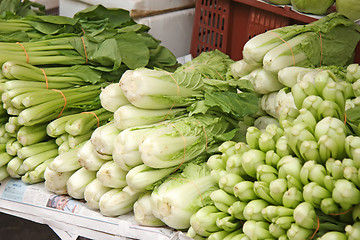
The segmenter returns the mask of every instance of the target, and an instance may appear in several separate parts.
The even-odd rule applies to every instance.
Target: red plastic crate
[[[268,30],[294,24],[306,24],[317,20],[318,19],[292,11],[288,6],[282,7],[255,0],[197,0],[195,10],[194,21],[190,51],[191,55],[194,57],[198,56],[201,52],[217,49],[227,54],[234,60],[242,59],[242,51],[243,47],[248,40],[254,36],[264,32]],[[360,43],[356,51],[355,62],[360,63]]]

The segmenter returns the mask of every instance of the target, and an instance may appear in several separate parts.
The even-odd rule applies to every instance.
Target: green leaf
[[[107,27],[113,28],[120,27],[126,24],[130,23],[134,23],[134,22],[130,17],[129,11],[123,9],[117,8],[105,8],[104,6],[100,5],[95,5],[87,8],[83,10],[78,12],[74,15],[74,19],[80,19],[88,21],[94,21],[107,19]]]
[[[227,113],[233,116],[237,119],[241,119],[245,116],[253,114],[257,112],[259,108],[259,103],[260,99],[254,94],[250,93],[245,93],[223,92],[206,92],[205,95],[205,99],[204,103],[209,109],[214,108],[221,109],[222,112]]]
[[[129,67],[130,69],[134,69],[142,67],[145,67],[148,63],[150,57],[150,53],[148,48],[145,43],[141,38],[139,38],[137,34],[133,32],[128,32],[130,33],[119,34],[121,35],[116,36],[116,40],[118,48],[120,52],[123,63]]]

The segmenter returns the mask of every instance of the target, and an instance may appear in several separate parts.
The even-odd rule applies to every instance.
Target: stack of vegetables
[[[2,96],[2,129],[1,133],[3,160],[1,166],[1,180],[9,176],[22,179],[25,183],[34,183],[44,181],[44,172],[50,162],[59,155],[68,151],[76,152],[81,144],[90,139],[92,132],[98,127],[109,122],[113,116],[111,112],[101,107],[100,96],[101,90],[112,82],[118,81],[124,71],[140,67],[173,69],[178,66],[175,56],[157,40],[147,33],[149,28],[143,25],[137,24],[131,19],[127,11],[120,9],[107,9],[99,5],[80,11],[72,18],[57,16],[27,16],[21,18],[15,15],[8,16],[0,21],[2,41],[0,45],[2,72],[1,88]]]
[[[118,83],[111,84],[104,88],[100,95],[102,107],[113,113],[113,119],[105,125],[98,127],[93,131],[89,140],[84,142],[76,152],[61,154],[52,161],[45,171],[45,185],[47,189],[58,194],[65,193],[76,199],[84,199],[89,207],[97,209],[105,216],[118,216],[133,211],[138,222],[145,225],[165,225],[176,228],[177,224],[183,221],[183,228],[189,227],[188,218],[202,205],[197,190],[192,195],[184,185],[188,181],[197,181],[204,185],[200,190],[204,196],[217,188],[206,165],[206,158],[215,151],[223,141],[239,139],[238,122],[248,115],[256,114],[259,108],[259,99],[256,94],[248,92],[238,93],[237,89],[242,87],[243,83],[227,79],[228,70],[233,61],[226,55],[218,51],[204,52],[198,57],[178,68],[173,73],[165,70],[144,68],[126,71]],[[184,214],[182,218],[172,211],[163,209],[165,200],[168,205],[175,204],[178,197],[174,193],[182,195],[182,188],[188,195],[188,204],[195,205],[187,211],[182,200],[178,207],[183,208]],[[149,213],[150,193],[154,199],[156,191],[158,199],[157,213]],[[231,106],[244,104],[244,107],[233,110]],[[173,193],[168,197],[168,189],[173,188]],[[48,127],[61,119],[51,122]],[[166,190],[160,190],[166,186]]]
[[[339,205],[337,212],[324,212],[321,216],[321,230],[316,230],[317,225],[306,226],[305,231],[298,231],[305,227],[294,220],[294,209],[310,203],[314,211],[321,211],[320,203],[322,198],[315,204],[303,196],[314,184],[311,178],[300,177],[300,170],[309,163],[325,166],[324,159],[337,158],[341,159],[346,156],[326,152],[331,141],[338,141],[338,136],[333,136],[331,131],[321,131],[322,126],[331,126],[334,121],[343,125],[343,136],[339,141],[344,140],[348,131],[343,124],[346,100],[354,97],[353,85],[336,77],[351,74],[340,67],[304,68],[308,66],[314,67],[321,64],[310,60],[334,61],[332,54],[324,50],[330,46],[324,39],[323,50],[318,51],[319,56],[310,55],[308,60],[295,62],[297,72],[290,66],[292,77],[285,77],[290,82],[285,84],[278,80],[280,71],[293,64],[286,61],[269,69],[260,63],[251,65],[244,60],[235,63],[218,51],[204,53],[172,72],[142,68],[125,71],[118,85],[110,84],[103,92],[119,98],[114,104],[105,97],[101,96],[103,107],[114,113],[114,120],[96,130],[80,150],[78,156],[85,150],[93,153],[81,163],[81,167],[64,181],[69,195],[75,198],[85,199],[89,206],[108,216],[118,216],[132,211],[139,224],[150,226],[164,225],[177,229],[188,230],[188,235],[194,238],[223,239],[225,235],[250,238],[283,238],[296,239],[297,233],[306,235],[316,234],[320,236],[335,224],[340,224],[334,230],[343,231],[349,223],[325,215],[329,213],[337,214],[342,218],[352,206],[341,206],[341,197],[333,203]],[[331,15],[327,20],[306,26],[286,27],[277,32],[299,29],[308,36],[320,29],[326,29],[320,35],[325,39],[330,39],[335,31],[348,31],[358,38],[357,26],[338,15]],[[351,61],[356,42],[339,46],[344,56],[337,58],[336,66],[345,66]],[[278,100],[281,91],[291,104],[278,107],[274,104],[264,103],[269,94],[274,93]],[[279,206],[287,213],[283,216],[263,216],[261,210],[267,207]],[[292,53],[306,56],[311,51],[303,47],[304,39],[296,52],[281,45],[281,50],[289,52],[289,59],[297,58]],[[266,106],[276,114],[259,117],[259,97]],[[314,98],[323,100],[320,109],[306,109],[306,102]],[[276,124],[264,124],[268,127],[248,127],[245,133],[240,131],[243,124],[262,126],[264,119]],[[316,149],[323,160],[307,159]],[[279,217],[285,217],[273,224],[277,231],[269,232],[269,224]],[[239,63],[251,72],[243,78],[243,69],[237,69]],[[327,189],[326,200],[335,192],[335,187]],[[273,55],[271,62],[276,62],[285,54]],[[254,81],[254,74],[258,78],[265,76],[261,85]],[[268,41],[280,45],[280,40],[276,37]],[[274,196],[270,195],[270,190],[281,192]],[[311,127],[307,127],[308,119],[313,119]],[[302,137],[301,133],[307,129],[309,133]],[[338,90],[336,97],[329,93]],[[209,218],[209,213],[214,213],[214,218]],[[179,196],[187,196],[186,202]],[[329,171],[328,176],[333,178],[333,173]],[[236,141],[244,137],[245,142]],[[238,197],[249,192],[249,196]],[[218,149],[222,154],[216,154]]]
[[[354,49],[360,38],[360,28],[342,15],[331,14],[312,24],[290,26],[266,32],[251,39],[244,47],[244,59],[236,62],[218,51],[205,52],[182,66],[178,65],[173,55],[148,33],[149,28],[135,23],[124,10],[110,10],[97,5],[77,13],[73,19],[51,16],[30,16],[19,19],[10,18],[3,23],[27,27],[20,33],[4,27],[0,45],[2,73],[1,89],[4,112],[4,123],[0,133],[1,168],[0,172],[2,179],[9,175],[29,183],[44,181],[45,187],[56,194],[67,194],[76,199],[84,199],[90,208],[99,210],[104,216],[119,216],[133,211],[135,219],[139,224],[147,226],[165,226],[186,231],[193,239],[302,239],[318,236],[322,238],[354,239],[359,230],[358,207],[360,199],[359,166],[358,159],[360,119],[358,115],[360,72],[359,64],[352,64]]]
[[[340,63],[330,66],[315,65],[296,61],[297,55],[306,54],[286,41],[281,48],[271,45],[278,41],[271,37],[273,33],[266,33],[256,37],[248,42],[248,46],[244,50],[244,59],[232,65],[232,75],[252,81],[255,91],[262,95],[261,107],[273,118],[262,118],[263,122],[259,125],[247,128],[246,141],[226,141],[219,148],[220,153],[212,155],[207,161],[211,174],[218,184],[219,189],[210,194],[212,204],[205,205],[190,218],[190,227],[186,235],[196,239],[359,239],[359,226],[358,209],[360,201],[359,169],[358,165],[359,141],[358,95],[359,64],[344,65]],[[254,42],[259,44],[255,51],[262,52],[258,48],[266,49],[261,55],[247,54],[253,49],[249,48]],[[288,55],[279,53],[280,49],[291,52],[288,61],[279,61]],[[260,56],[256,65],[253,60],[255,56]],[[274,30],[283,34],[286,28]],[[259,73],[263,80],[257,82]],[[275,63],[275,67],[268,66]]]

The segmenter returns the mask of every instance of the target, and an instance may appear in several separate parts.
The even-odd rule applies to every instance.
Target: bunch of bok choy
[[[339,79],[329,70],[302,69],[300,76],[291,85],[288,91],[292,93],[293,104],[282,109],[278,115],[278,124],[271,123],[261,129],[254,126],[248,127],[245,142],[226,141],[219,146],[219,152],[209,157],[207,163],[211,170],[211,174],[218,184],[219,189],[210,195],[214,207],[204,207],[191,217],[191,225],[186,235],[195,239],[224,239],[234,237],[253,239],[301,239],[316,238],[353,239],[358,228],[359,221],[357,209],[360,200],[359,167],[359,160],[356,154],[359,148],[359,137],[347,128],[345,116],[346,101],[355,97],[351,83]]]

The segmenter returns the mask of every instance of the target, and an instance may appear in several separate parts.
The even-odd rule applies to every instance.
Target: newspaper
[[[117,217],[105,217],[99,211],[88,208],[84,201],[74,199],[66,195],[57,195],[47,191],[43,183],[29,185],[24,183],[19,179],[8,178],[0,182],[0,211],[9,214],[40,223],[49,225],[60,238],[65,240],[70,239],[75,239],[80,236],[98,240],[121,239],[141,239],[164,240],[191,240],[182,232],[165,227],[147,227],[138,225],[134,219],[133,213],[131,213]]]

